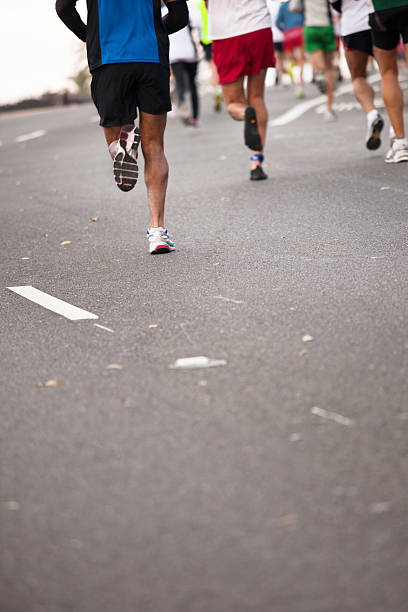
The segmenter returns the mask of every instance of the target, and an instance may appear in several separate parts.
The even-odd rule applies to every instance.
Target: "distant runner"
[[[394,137],[385,159],[387,163],[408,162],[408,144],[405,134],[403,111],[404,111],[403,94],[398,79],[398,48],[401,36],[405,47],[405,51],[408,58],[408,0],[369,0],[370,15],[369,20],[373,33],[374,55],[379,65],[382,79],[382,92],[384,101],[394,132]]]
[[[246,146],[252,150],[250,179],[256,181],[268,178],[262,167],[264,159],[263,153],[266,137],[268,114],[265,102],[265,79],[268,67],[274,67],[275,63],[270,14],[266,0],[208,0],[210,35],[213,40],[213,54],[228,111],[231,117],[238,121],[244,121],[244,139]],[[243,82],[247,76],[246,88]]]
[[[367,80],[367,66],[369,58],[373,55],[372,33],[369,24],[369,12],[367,2],[358,0],[330,0],[335,10],[342,13],[340,23],[346,59],[351,75],[355,95],[366,114],[367,118],[366,147],[370,150],[377,150],[381,144],[381,132],[384,126],[384,120],[375,107],[374,100],[375,94],[374,90]]]
[[[60,18],[79,39],[87,42],[88,62],[92,77],[91,93],[100,117],[100,125],[104,127],[105,136],[113,163],[115,182],[122,191],[129,191],[135,186],[138,176],[137,156],[140,139],[145,163],[144,177],[147,188],[151,219],[147,234],[150,254],[163,253],[174,250],[174,244],[164,226],[164,210],[168,176],[168,166],[163,147],[163,139],[167,116],[167,112],[171,109],[169,85],[169,47],[168,34],[176,32],[188,24],[188,8],[185,0],[163,0],[170,11],[164,24],[161,15],[161,0],[87,0],[88,12],[87,26],[82,20],[75,7],[77,0],[56,0],[56,10]],[[140,112],[139,128],[134,125],[138,107]]]

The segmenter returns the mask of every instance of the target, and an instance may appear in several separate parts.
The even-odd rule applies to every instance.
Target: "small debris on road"
[[[302,438],[301,434],[296,432],[297,433],[292,433],[289,437],[289,441],[292,442],[296,442],[301,440]]]
[[[371,513],[379,514],[388,512],[391,508],[391,502],[387,501],[382,501],[384,502],[376,502],[371,504],[370,509]]]
[[[382,191],[391,189],[391,187],[389,186],[381,186],[381,188],[380,188]]]
[[[310,342],[314,339],[313,338],[312,336],[308,334],[304,334],[302,337],[302,341],[306,343],[306,342]]]
[[[64,246],[72,244],[72,241],[66,240],[64,242],[63,240],[60,244],[60,246]]]
[[[326,293],[326,289],[321,289],[320,292],[321,295],[324,295]]]
[[[279,526],[289,528],[296,528],[298,521],[298,515],[296,514],[288,514],[279,518]]]
[[[223,300],[221,301],[230,302],[236,304],[243,304],[244,302],[240,300],[236,300],[234,299],[221,296],[214,296],[214,299]]]
[[[220,262],[217,262],[213,264],[214,267],[217,266],[221,265],[220,264]]]
[[[122,370],[124,366],[121,364],[117,364],[113,363],[106,366],[106,369],[109,370]]]
[[[150,324],[149,327],[149,329],[154,329],[158,327],[158,325],[156,324]]]
[[[342,425],[347,426],[354,426],[355,422],[351,419],[335,412],[328,411],[316,406],[311,409],[311,413],[316,416],[318,416],[327,420],[330,420]]]
[[[169,369],[184,369],[207,368],[212,367],[223,366],[228,363],[224,360],[212,360],[207,357],[203,356],[199,356],[195,357],[185,358],[180,358],[176,360],[174,364],[169,365]]]
[[[303,357],[307,355],[308,353],[308,351],[304,350],[300,351],[299,350],[298,355],[299,357]]]
[[[89,217],[89,223],[96,222],[99,220],[99,216],[94,216],[96,217]]]
[[[44,382],[39,382],[37,385],[38,388],[54,388],[59,386],[59,384],[57,380],[55,379],[51,379]]]
[[[10,511],[19,511],[20,509],[20,504],[16,501],[5,501],[4,504],[5,508]]]

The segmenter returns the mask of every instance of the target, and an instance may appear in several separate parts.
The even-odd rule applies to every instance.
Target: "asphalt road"
[[[177,243],[175,253],[154,257],[148,255],[145,231],[148,219],[143,181],[128,195],[115,187],[102,135],[91,106],[0,117],[1,241],[1,507],[1,612],[405,612],[408,598],[407,452],[406,429],[408,424],[407,241],[408,165],[385,165],[386,142],[377,153],[364,149],[365,120],[348,93],[338,97],[339,121],[324,124],[317,104],[296,120],[270,129],[267,151],[268,182],[250,183],[241,126],[223,114],[214,114],[205,99],[201,129],[184,128],[176,119],[169,120],[166,144],[171,171],[166,222]],[[28,284],[99,316],[97,328],[94,320],[70,321],[6,289]],[[267,97],[272,121],[297,104],[290,91],[270,89]],[[168,369],[179,358],[201,356],[227,361],[220,367],[190,370]],[[38,138],[16,143],[16,137],[40,131]]]

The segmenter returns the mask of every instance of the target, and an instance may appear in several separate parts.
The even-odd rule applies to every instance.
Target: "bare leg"
[[[165,227],[164,222],[164,211],[168,177],[168,164],[164,152],[164,134],[167,118],[167,114],[159,115],[153,115],[142,112],[140,113],[141,147],[145,161],[144,176],[147,189],[149,207],[151,214],[151,219],[149,227]]]
[[[268,116],[268,112],[265,103],[264,94],[267,69],[262,69],[258,75],[249,75],[247,87],[248,93],[248,102],[255,110],[257,119],[258,129],[261,138],[262,146],[262,151],[265,146],[267,126]],[[263,153],[260,151],[256,153]]]
[[[405,135],[404,129],[403,108],[403,94],[398,79],[397,49],[391,50],[384,50],[374,47],[374,54],[379,66],[382,79],[382,92],[385,105],[388,114],[397,139],[402,139]]]
[[[113,127],[104,127],[105,138],[108,145],[109,152],[113,160],[115,155],[117,142],[119,138],[120,132],[122,126],[117,126]]]
[[[345,53],[346,60],[350,71],[354,89],[354,93],[366,114],[375,109],[374,102],[374,96],[375,94],[373,89],[366,79],[367,64],[369,56],[368,54],[357,50],[346,50]]]
[[[239,121],[244,121],[245,110],[248,105],[248,102],[244,90],[244,78],[243,77],[233,82],[222,85],[222,89],[228,112],[233,119]]]
[[[333,67],[333,53],[324,53],[325,71],[325,75],[327,86],[327,107],[330,112],[332,109],[335,87],[335,75]]]

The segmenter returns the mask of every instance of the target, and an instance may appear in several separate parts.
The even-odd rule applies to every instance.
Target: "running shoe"
[[[304,88],[299,87],[296,91],[295,96],[298,99],[304,99],[305,97],[305,93],[303,89]]]
[[[175,250],[175,246],[173,241],[168,234],[167,229],[160,227],[148,229],[146,234],[149,244],[149,250],[150,254],[156,254],[167,253]]]
[[[250,180],[254,181],[258,181],[267,179],[268,177],[261,166],[256,166],[255,168],[250,171]]]
[[[325,73],[324,70],[319,69],[321,70],[316,70],[315,75],[315,79],[314,81],[319,90],[324,95],[327,91],[327,85],[325,77]]]
[[[367,128],[366,141],[366,147],[370,150],[375,150],[379,148],[381,144],[381,132],[384,126],[384,121],[381,115],[377,113],[377,117],[369,124]]]
[[[404,144],[399,143],[394,140],[389,150],[386,155],[385,160],[386,163],[393,163],[408,162],[408,146]]]
[[[113,164],[114,177],[118,188],[125,192],[130,191],[136,184],[138,177],[138,166],[137,162],[138,152],[138,148],[140,141],[140,129],[132,125],[126,125],[121,128],[119,139],[117,143],[117,148]]]
[[[262,148],[261,138],[258,129],[256,115],[255,110],[252,106],[248,106],[245,111],[244,124],[244,139],[246,146],[252,150],[256,151],[260,151]]]

